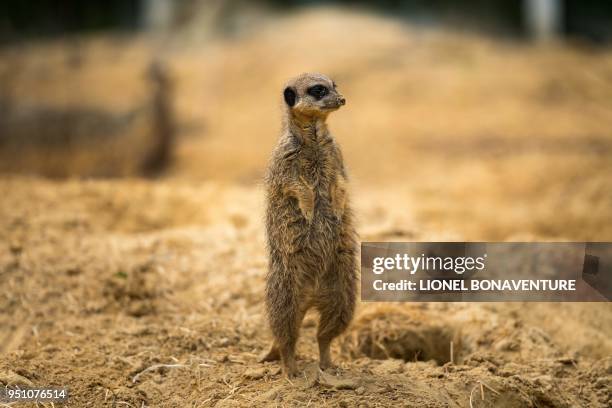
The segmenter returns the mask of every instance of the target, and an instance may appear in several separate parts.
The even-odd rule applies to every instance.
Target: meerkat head
[[[300,116],[316,118],[324,118],[330,113],[338,109],[346,103],[345,98],[336,90],[336,85],[331,79],[324,75],[316,73],[304,73],[289,81],[286,85],[283,92],[284,100],[289,111]]]

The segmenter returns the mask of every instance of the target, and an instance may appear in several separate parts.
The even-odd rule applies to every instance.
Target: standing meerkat
[[[347,176],[340,149],[329,132],[325,121],[329,114],[345,104],[345,98],[337,91],[335,82],[321,74],[307,73],[290,80],[283,91],[285,112],[283,131],[268,168],[266,179],[267,206],[266,213],[267,246],[269,253],[269,268],[266,287],[266,311],[275,341],[268,352],[262,356],[261,361],[281,360],[286,376],[296,375],[295,348],[303,318],[308,309],[314,307],[320,314],[317,336],[321,369],[331,367],[330,345],[333,339],[342,333],[350,323],[354,312],[357,280],[356,269],[356,235],[353,224],[353,215],[349,207],[347,196]]]

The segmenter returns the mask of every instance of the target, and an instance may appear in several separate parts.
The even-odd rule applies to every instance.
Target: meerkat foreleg
[[[336,181],[333,185],[331,189],[331,198],[332,206],[334,214],[338,220],[341,220],[345,210],[347,198],[347,193],[346,182],[343,177],[339,176]]]
[[[310,223],[312,220],[314,213],[315,199],[315,195],[313,187],[305,181],[303,177],[300,177],[299,181],[294,182],[286,187],[286,192],[297,199],[299,207],[305,219]]]

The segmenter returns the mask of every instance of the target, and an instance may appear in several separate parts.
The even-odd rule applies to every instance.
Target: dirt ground
[[[333,344],[332,354],[339,368],[322,373],[316,368],[316,315],[306,316],[298,348],[301,376],[290,381],[282,377],[277,363],[258,364],[257,357],[271,342],[262,307],[266,261],[264,247],[261,175],[279,129],[282,80],[300,71],[316,70],[332,74],[349,103],[330,120],[352,175],[352,194],[361,240],[607,241],[612,239],[612,51],[554,46],[543,48],[466,34],[413,28],[370,15],[320,10],[269,21],[251,36],[211,40],[204,45],[180,36],[162,46],[176,82],[176,110],[181,128],[172,165],[161,179],[49,179],[35,175],[0,175],[0,383],[70,387],[70,407],[382,406],[431,407],[606,407],[612,404],[612,308],[609,303],[360,303],[351,329]],[[119,110],[143,97],[141,71],[161,46],[152,40],[93,37],[75,42],[51,42],[1,50],[0,73],[11,78],[10,93],[15,100],[67,107],[85,104]]]

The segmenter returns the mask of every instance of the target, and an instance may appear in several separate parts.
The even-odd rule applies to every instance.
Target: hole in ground
[[[439,366],[451,361],[451,341],[453,345],[453,361],[458,363],[461,344],[459,335],[452,327],[445,325],[428,323],[425,319],[416,319],[408,313],[391,311],[381,313],[377,311],[373,314],[363,315],[355,321],[351,331],[342,343],[342,348],[354,358],[366,356],[375,359],[401,359],[407,362],[414,361],[435,361]]]

